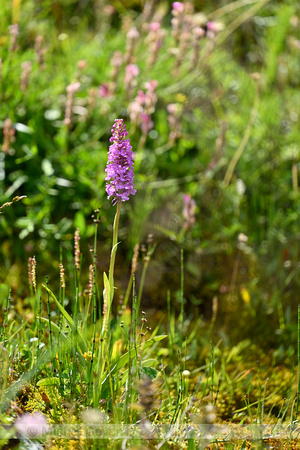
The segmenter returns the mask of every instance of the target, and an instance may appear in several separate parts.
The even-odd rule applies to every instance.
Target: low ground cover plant
[[[0,223],[1,248],[0,321],[0,445],[4,448],[133,448],[255,448],[266,444],[275,448],[298,448],[299,354],[297,347],[297,292],[299,281],[298,240],[298,205],[299,76],[299,6],[296,2],[244,1],[212,5],[185,2],[132,4],[59,1],[53,4],[25,1],[6,4],[1,12],[0,60],[2,147],[0,158]]]

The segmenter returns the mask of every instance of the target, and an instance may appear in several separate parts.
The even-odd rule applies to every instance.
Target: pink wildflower
[[[170,129],[169,138],[170,141],[173,142],[181,136],[181,129],[179,117],[180,109],[179,105],[175,104],[171,104],[167,105],[168,116],[168,120]]]
[[[193,200],[189,194],[185,194],[184,196],[183,194],[183,204],[184,202],[183,211],[183,215],[185,220],[183,225],[185,229],[192,227],[192,226],[195,222],[196,221],[195,216],[196,203],[194,199]]]
[[[133,88],[135,87],[136,83],[136,79],[139,73],[139,71],[138,67],[134,64],[128,64],[125,69],[125,73],[124,80],[125,88],[127,92],[127,95],[130,96],[130,94]]]
[[[11,148],[11,144],[15,141],[15,129],[11,120],[12,119],[7,118],[4,122],[3,129],[4,138],[2,147],[2,151],[5,153],[9,153],[9,152]]]
[[[129,194],[135,195],[136,191],[134,188],[134,180],[132,152],[132,148],[130,145],[130,140],[126,138],[128,134],[123,119],[116,119],[112,129],[112,136],[109,141],[113,144],[109,147],[108,158],[108,162],[106,168],[107,177],[105,178],[107,182],[106,187],[106,191],[108,195],[108,199],[112,199],[112,205],[129,200]]]
[[[80,82],[75,82],[73,83],[72,83],[66,87],[67,94],[67,98],[65,110],[65,115],[64,122],[67,126],[71,126],[72,111],[74,100],[74,96],[75,94],[79,89],[81,85]]]
[[[19,33],[19,25],[17,24],[13,24],[9,26],[9,32],[11,37],[10,50],[10,51],[14,51],[17,50],[18,46],[17,44],[17,40]]]
[[[15,424],[16,429],[23,435],[29,438],[34,438],[43,434],[47,433],[50,429],[50,427],[45,416],[37,411],[36,413],[30,414],[26,413],[16,419]]]
[[[31,72],[32,64],[30,61],[26,61],[21,64],[22,71],[21,78],[21,84],[20,88],[22,91],[26,91],[28,87],[29,83],[29,77]]]
[[[109,85],[106,83],[104,83],[100,85],[99,90],[99,95],[102,99],[103,98],[109,97]]]
[[[184,10],[184,4],[180,2],[173,2],[172,7],[173,7],[173,11],[174,11],[183,12]],[[175,12],[171,12],[173,13]]]
[[[157,56],[158,52],[161,47],[166,33],[165,30],[161,29],[161,26],[159,22],[152,22],[149,27],[149,33],[146,40],[149,45],[150,55],[149,59],[148,61],[150,66],[153,66],[156,60],[157,60]]]
[[[151,121],[151,116],[147,114],[143,113],[141,113],[141,128],[143,135],[147,135],[152,128],[153,128],[154,124],[152,120]]]
[[[136,44],[138,39],[140,35],[136,27],[133,27],[128,31],[127,36],[127,43],[126,50],[125,61],[127,64],[131,62],[133,58],[133,55]]]

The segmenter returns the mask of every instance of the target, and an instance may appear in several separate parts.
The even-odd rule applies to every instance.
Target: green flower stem
[[[124,306],[126,307],[128,302],[132,287],[133,281],[133,273],[131,273],[130,277],[126,291],[124,301]]]
[[[118,230],[119,222],[121,207],[121,203],[118,203],[115,217],[113,227],[113,239],[109,271],[109,277],[108,281],[110,294],[106,297],[107,293],[105,293],[104,300],[104,306],[106,302],[106,310],[104,307],[104,311],[102,326],[102,331],[101,344],[99,354],[98,363],[98,367],[100,367],[100,374],[99,381],[100,383],[104,370],[104,364],[100,362],[105,360],[105,348],[108,349],[107,335],[108,335],[110,320],[110,313],[114,295],[114,271],[116,252],[117,248],[118,234]]]
[[[143,270],[142,272],[140,284],[137,301],[136,313],[137,319],[139,316],[140,308],[142,295],[143,291],[144,283],[145,283],[146,275],[148,268],[150,260],[148,259],[147,259],[144,264]]]
[[[156,247],[156,243],[149,248],[147,253],[145,257],[144,258],[144,265],[141,277],[137,300],[136,315],[137,319],[139,318],[140,308],[143,290],[147,272],[151,257]]]
[[[111,254],[109,272],[109,287],[110,293],[109,298],[103,301],[107,301],[105,317],[103,319],[104,323],[103,330],[103,337],[105,340],[107,332],[107,328],[109,327],[111,306],[113,301],[114,293],[114,271],[116,252],[117,248],[118,234],[119,219],[120,217],[121,203],[117,203],[117,209],[114,221],[113,228],[113,240]]]
[[[110,304],[111,304],[113,300],[114,286],[114,268],[115,264],[116,248],[118,237],[118,230],[119,222],[121,207],[121,203],[118,203],[115,217],[113,227],[113,241],[111,255],[110,263],[109,274],[110,294]]]

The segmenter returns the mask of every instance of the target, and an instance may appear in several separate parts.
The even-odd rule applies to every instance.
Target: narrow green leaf
[[[77,329],[73,320],[70,315],[69,315],[65,309],[57,299],[53,292],[46,286],[43,283],[42,285],[50,295],[55,302],[57,306],[58,307],[70,326],[75,335],[79,337],[79,344],[82,351],[85,352],[87,351],[87,345],[82,335]]]
[[[140,368],[140,374],[141,376],[145,375],[151,379],[152,380],[156,378],[157,377],[158,371],[155,369],[151,367],[144,367]]]
[[[107,304],[109,304],[110,296],[110,285],[109,280],[105,272],[103,272],[104,291],[104,296],[107,302]]]
[[[115,370],[121,369],[124,365],[126,365],[129,359],[129,352],[128,352],[123,355],[120,358],[116,366],[115,365]],[[143,347],[143,349],[145,349],[149,347],[155,343],[167,337],[167,335],[160,335],[146,341],[146,342]],[[136,353],[135,349],[133,348],[130,353],[130,357],[133,358]],[[140,345],[136,347],[138,348],[137,349],[141,346]]]
[[[51,321],[51,326],[52,326],[54,330],[55,328],[57,332],[58,331],[65,340],[71,342],[70,340],[60,328],[55,323]],[[37,320],[41,319],[43,321],[47,322],[49,325],[49,319],[44,317],[39,318],[37,315]]]
[[[117,249],[117,246],[121,243],[119,242],[117,243],[113,246],[113,247],[111,251],[111,257],[116,253]]]
[[[153,358],[152,358],[142,361],[142,367],[150,367],[158,363],[158,360]]]
[[[127,352],[119,358],[114,362],[114,365],[110,372],[110,375],[114,375],[113,374],[121,369],[128,363],[129,359],[129,352]],[[167,337],[167,335],[160,335],[152,338],[146,341],[143,345],[143,349],[145,349],[149,347],[155,343]],[[103,390],[104,392],[107,386],[105,385],[109,383],[109,374],[107,370],[103,375],[102,380]],[[130,352],[130,357],[131,359],[135,358],[136,354],[136,349],[132,348]],[[136,347],[137,349],[142,345],[140,345]]]
[[[52,298],[55,302],[58,307],[72,329],[74,330],[76,329],[75,324],[73,320],[70,315],[69,315],[65,309],[57,299],[53,292],[46,286],[43,284],[42,283],[42,287],[44,287],[46,291],[50,294]]]
[[[59,386],[59,379],[55,377],[48,377],[50,378],[45,378],[38,381],[37,384],[38,387],[43,386]]]

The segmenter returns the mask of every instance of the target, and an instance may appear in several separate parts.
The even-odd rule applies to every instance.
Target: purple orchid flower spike
[[[133,167],[132,148],[130,145],[130,139],[126,139],[127,133],[125,124],[124,124],[123,119],[116,119],[112,129],[112,137],[109,139],[112,144],[109,149],[108,156],[108,161],[106,169],[107,177],[106,191],[108,195],[108,199],[112,199],[112,204],[114,205],[129,200],[129,195],[135,195],[136,191],[133,182],[134,178]]]

